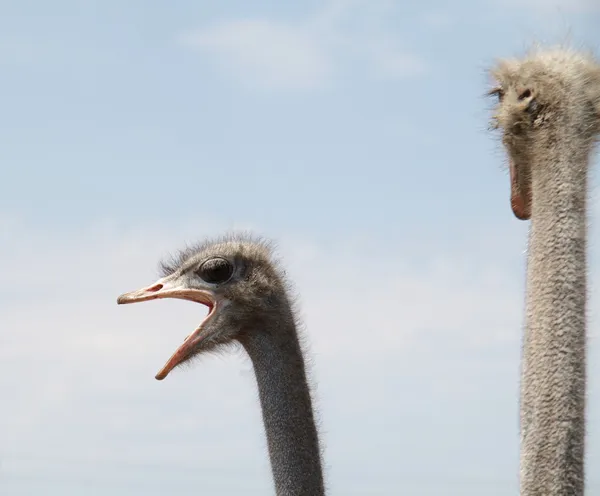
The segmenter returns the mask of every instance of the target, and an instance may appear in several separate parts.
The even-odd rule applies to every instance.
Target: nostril
[[[162,284],[157,284],[147,289],[148,292],[155,292],[160,290],[164,287],[163,286]]]
[[[532,93],[530,89],[527,89],[520,94],[522,95],[519,95],[519,100],[522,100],[531,97]]]

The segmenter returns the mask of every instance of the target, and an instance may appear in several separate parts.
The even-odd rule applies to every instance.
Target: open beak
[[[511,197],[511,205],[514,215],[521,220],[529,220],[531,216],[531,191],[525,178],[521,177],[521,172],[515,164],[514,160],[510,157],[509,171],[510,169]]]
[[[205,337],[202,333],[204,324],[213,316],[218,305],[218,301],[214,294],[208,291],[186,287],[177,283],[177,281],[171,281],[167,278],[157,280],[153,285],[148,287],[122,294],[117,298],[117,304],[128,304],[164,298],[173,298],[189,300],[206,305],[209,310],[207,317],[202,322],[184,341],[169,359],[155,377],[158,380],[162,380],[178,365],[193,355],[198,343]]]

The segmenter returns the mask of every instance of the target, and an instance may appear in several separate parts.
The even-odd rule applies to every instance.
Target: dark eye
[[[208,283],[218,284],[219,283],[223,283],[229,280],[233,273],[233,265],[227,260],[223,258],[213,258],[204,262],[196,272],[198,276]]]

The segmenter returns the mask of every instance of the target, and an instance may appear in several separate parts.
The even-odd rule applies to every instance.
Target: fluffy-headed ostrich
[[[283,275],[274,261],[268,243],[243,237],[232,236],[186,249],[170,262],[162,264],[162,277],[151,286],[119,296],[117,303],[122,304],[139,302],[163,298],[180,298],[203,304],[209,308],[208,316],[185,340],[157,374],[156,379],[163,380],[172,369],[197,355],[236,342],[242,345],[252,361],[257,381],[276,494],[283,496],[317,496],[325,494],[321,463],[321,455],[303,357],[298,337],[295,318]]]
[[[593,59],[568,50],[534,51],[523,60],[503,60],[491,71],[498,85],[491,93],[497,95],[499,101],[493,120],[503,133],[503,142],[509,157],[512,210],[517,218],[531,221],[528,249],[527,270],[526,320],[523,344],[520,411],[520,493],[524,496],[582,496],[584,492],[584,460],[586,369],[586,212],[588,166],[600,128],[600,65]]]

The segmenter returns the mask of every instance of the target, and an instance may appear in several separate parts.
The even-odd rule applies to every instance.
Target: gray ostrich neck
[[[320,496],[325,495],[321,464],[321,455],[309,388],[307,382],[304,361],[292,317],[288,317],[272,324],[277,328],[251,330],[244,338],[242,343],[252,361],[257,381],[276,492],[277,496]]]
[[[587,165],[586,146],[575,147],[571,142],[569,149],[552,153],[544,152],[544,163],[532,163],[532,211],[528,253],[526,316],[522,369],[521,420],[521,496],[583,496],[584,490],[585,385],[586,377],[585,343],[586,339],[585,307],[586,303],[586,219]]]

